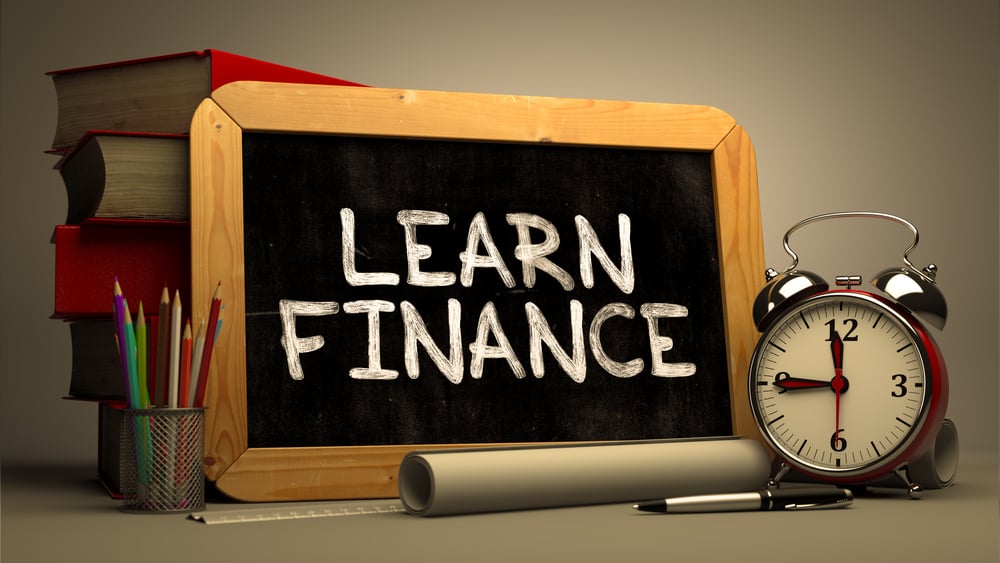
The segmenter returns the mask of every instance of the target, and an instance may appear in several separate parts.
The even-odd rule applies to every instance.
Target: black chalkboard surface
[[[476,444],[622,440],[729,435],[746,429],[739,390],[753,336],[748,310],[754,284],[744,272],[762,256],[750,141],[725,113],[699,107],[527,98],[513,101],[480,95],[327,87],[300,88],[243,82],[206,99],[192,125],[192,212],[195,285],[211,288],[222,279],[227,317],[209,387],[206,471],[226,493],[249,500],[394,496],[395,465],[409,449]]]
[[[708,153],[604,148],[247,133],[243,143],[245,248],[247,325],[249,446],[256,447],[635,439],[730,434],[731,426],[710,161]],[[449,351],[448,300],[461,305],[460,336],[464,370],[450,380],[419,348],[417,375],[405,367],[403,301],[421,316],[437,347]],[[523,265],[514,255],[519,242],[517,227],[508,224],[508,214],[528,214],[546,219],[559,236],[559,247],[546,257],[563,270],[569,289],[544,271],[526,288]],[[629,222],[634,279],[624,292],[589,253],[583,260],[594,265],[593,287],[585,287],[580,275],[580,246],[575,217],[586,218],[618,270],[622,266],[619,218],[623,213]],[[323,335],[326,345],[300,357],[303,379],[292,379],[288,368],[278,304],[283,300],[339,303],[340,313],[296,319],[297,335]],[[449,273],[453,279],[447,286],[429,287],[407,283],[407,243],[397,215],[409,209],[445,213],[448,224],[417,226],[419,241],[433,250],[420,271]],[[563,370],[547,346],[540,346],[544,371],[532,367],[527,306],[536,305],[565,353],[573,355],[572,301],[581,304],[579,369]],[[598,310],[615,303],[631,308],[633,319],[615,316],[600,332],[603,352],[623,362],[637,358],[646,367],[628,378],[610,374],[597,363],[587,338]],[[491,303],[513,356],[485,359],[481,376],[471,375],[472,351],[482,310]],[[391,273],[401,279],[393,285],[351,286],[344,273],[342,212],[353,213],[357,271]],[[369,315],[345,313],[346,304],[380,300],[378,362],[392,379],[352,379],[350,370],[369,366]],[[500,252],[494,265],[477,267],[467,288],[461,280],[469,229],[479,213],[494,244],[476,244],[475,253]],[[685,306],[687,316],[655,320],[658,333],[673,339],[672,351],[650,343],[648,324],[640,308],[653,302]],[[653,352],[671,362],[697,365],[690,377],[653,377]],[[540,241],[545,233],[533,227],[528,233]]]

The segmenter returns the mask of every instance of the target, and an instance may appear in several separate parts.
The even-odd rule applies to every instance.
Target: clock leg
[[[920,485],[911,480],[909,468],[908,464],[903,464],[892,471],[904,484],[906,486],[909,497],[913,499],[918,499],[922,497],[924,490]]]
[[[767,487],[769,489],[775,489],[779,487],[782,479],[790,473],[791,468],[786,462],[780,462],[774,475],[768,480]]]

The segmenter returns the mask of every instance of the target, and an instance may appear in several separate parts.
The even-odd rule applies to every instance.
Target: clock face
[[[750,370],[750,401],[759,427],[785,460],[803,470],[829,477],[867,475],[893,464],[914,439],[924,423],[933,389],[925,345],[910,323],[876,297],[862,292],[832,291],[810,297],[781,316],[764,334],[754,353]]]

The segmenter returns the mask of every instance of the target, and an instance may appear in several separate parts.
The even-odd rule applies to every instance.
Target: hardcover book
[[[58,110],[57,126],[51,149],[58,151],[69,150],[88,130],[118,130],[175,133],[187,133],[194,110],[201,101],[222,85],[239,80],[353,86],[362,86],[353,82],[213,49],[207,49],[49,72],[56,91]]]
[[[69,395],[75,399],[92,400],[109,400],[124,401],[125,395],[121,363],[115,341],[115,326],[109,315],[107,319],[86,319],[70,322],[72,361]]]
[[[190,170],[189,143],[187,135],[109,131],[90,131],[76,147],[59,161],[56,166],[64,182],[68,199],[67,224],[76,224],[88,218],[138,218],[188,220],[190,216]]]
[[[164,286],[179,289],[183,303],[191,303],[190,223],[178,221],[127,219],[90,219],[78,225],[56,225],[52,241],[55,246],[55,289],[53,318],[110,317],[113,308],[112,289],[116,276],[129,299],[130,306],[137,308],[140,300],[148,307],[155,307],[159,302]]]

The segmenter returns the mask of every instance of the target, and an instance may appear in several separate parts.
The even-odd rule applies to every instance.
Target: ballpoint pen
[[[647,512],[676,513],[746,511],[767,511],[817,509],[847,507],[853,503],[853,494],[847,489],[824,487],[800,487],[796,488],[763,489],[759,491],[677,497],[640,503],[633,505],[634,509]]]

